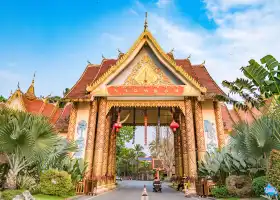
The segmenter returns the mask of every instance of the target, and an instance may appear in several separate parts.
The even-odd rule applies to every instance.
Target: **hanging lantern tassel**
[[[122,124],[118,122],[117,121],[114,125],[114,128],[116,131],[118,133],[122,127]]]
[[[172,132],[176,132],[176,129],[179,128],[179,124],[176,122],[175,122],[174,118],[172,122],[171,121],[170,128],[174,131]]]
[[[148,121],[147,114],[147,110],[145,110],[144,115],[144,144],[147,145],[147,127]]]

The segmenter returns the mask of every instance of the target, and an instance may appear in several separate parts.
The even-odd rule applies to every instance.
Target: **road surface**
[[[146,185],[149,198],[149,200],[182,200],[186,199],[183,193],[182,192],[178,192],[171,188],[170,188],[165,184],[163,184],[162,193],[156,193],[152,192],[152,181],[142,181],[124,180],[126,181],[122,181],[118,182],[118,186],[116,190],[94,197],[88,197],[87,200],[140,200],[143,189],[143,186]]]

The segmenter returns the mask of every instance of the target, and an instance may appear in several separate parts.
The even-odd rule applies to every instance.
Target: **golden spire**
[[[35,89],[34,85],[35,81],[35,74],[36,76],[35,72],[33,76],[32,82],[27,91],[25,94],[25,96],[30,100],[32,100],[36,99],[35,93]]]
[[[145,32],[148,27],[147,15],[148,15],[146,11],[145,16],[144,29]]]

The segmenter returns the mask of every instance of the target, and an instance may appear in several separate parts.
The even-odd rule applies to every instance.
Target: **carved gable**
[[[150,55],[144,55],[141,59],[133,68],[131,73],[127,78],[124,83],[124,85],[170,85],[172,84],[169,78],[164,74],[160,68],[155,65],[155,64],[149,56]]]

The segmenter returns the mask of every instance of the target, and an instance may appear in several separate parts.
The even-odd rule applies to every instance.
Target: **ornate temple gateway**
[[[79,151],[75,156],[85,158],[89,165],[87,176],[87,180],[98,180],[98,192],[114,188],[116,165],[116,138],[119,130],[123,125],[146,126],[164,126],[169,125],[173,128],[175,149],[175,167],[176,175],[183,176],[197,177],[197,161],[202,159],[206,151],[211,151],[216,148],[224,146],[224,125],[222,117],[222,105],[213,98],[217,94],[224,94],[208,73],[204,65],[192,65],[189,59],[178,59],[174,57],[172,52],[165,53],[147,28],[147,22],[142,33],[126,54],[119,51],[118,59],[103,59],[99,65],[89,64],[80,78],[64,98],[73,103],[68,130],[68,139],[78,141]],[[195,193],[195,183],[191,187],[191,191]]]

